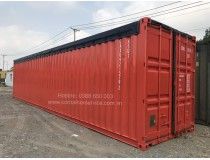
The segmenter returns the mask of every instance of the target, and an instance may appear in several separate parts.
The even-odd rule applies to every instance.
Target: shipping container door
[[[174,123],[174,132],[178,134],[182,132],[189,131],[194,128],[194,102],[195,104],[194,88],[195,78],[194,80],[195,70],[195,43],[191,40],[186,37],[184,37],[179,34],[177,34],[174,40],[176,40],[175,44],[175,55],[176,53],[174,60],[176,63],[175,68],[176,74],[174,84],[175,82],[175,98],[176,96],[174,107],[175,120]]]
[[[166,31],[160,27],[156,27],[148,26],[147,39],[147,45],[146,68],[146,99],[145,104],[146,123],[145,127],[146,135],[146,140],[149,144],[149,141],[156,140],[160,138],[168,138],[171,134],[171,108],[172,104],[171,100],[172,86],[171,88],[172,78],[172,66],[171,62],[172,50],[172,35],[170,31]]]

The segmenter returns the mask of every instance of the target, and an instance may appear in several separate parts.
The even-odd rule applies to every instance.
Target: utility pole
[[[4,72],[5,66],[5,57],[8,56],[14,56],[12,55],[1,54],[2,58],[2,67],[3,65],[2,69]]]
[[[71,27],[72,31],[73,29],[74,35],[74,41],[76,41],[76,32],[81,30],[74,28]]]
[[[5,58],[5,56],[7,56],[2,54],[2,58],[3,60],[2,65],[3,63],[3,68],[2,68],[4,72],[4,68]]]

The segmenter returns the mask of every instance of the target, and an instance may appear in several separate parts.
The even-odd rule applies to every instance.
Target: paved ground
[[[210,127],[198,125],[196,127],[196,131],[187,135],[166,142],[152,147],[148,150],[144,152],[128,145],[112,139],[103,135],[70,122],[45,112],[37,108],[32,107],[23,103],[13,99],[11,95],[11,88],[0,88],[0,157],[210,157]]]

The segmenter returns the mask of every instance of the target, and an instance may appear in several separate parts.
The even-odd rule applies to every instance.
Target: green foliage
[[[203,38],[204,43],[206,41],[210,41],[210,28],[205,30],[205,34]]]
[[[198,40],[197,42],[198,44],[208,42],[210,42],[210,28],[209,28],[205,30],[205,34],[203,38],[203,39]]]

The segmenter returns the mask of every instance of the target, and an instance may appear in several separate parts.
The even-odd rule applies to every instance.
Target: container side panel
[[[14,84],[14,96],[25,101],[36,105],[60,115],[69,119],[72,119],[82,124],[90,126],[90,127],[103,132],[108,132],[111,136],[122,140],[137,146],[136,121],[136,67],[137,37],[141,35],[135,35],[133,36],[127,37],[104,43],[71,51],[67,51],[61,54],[54,54],[15,64],[14,75],[15,75]]]

